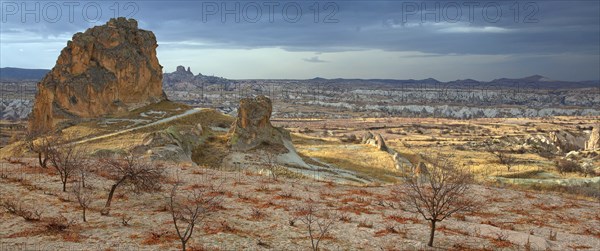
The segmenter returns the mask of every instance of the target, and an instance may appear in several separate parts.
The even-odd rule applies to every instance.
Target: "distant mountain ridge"
[[[472,79],[466,79],[443,82],[433,78],[422,79],[418,80],[412,79],[376,79],[338,78],[330,79],[319,77],[303,80],[308,82],[345,83],[350,84],[354,83],[361,84],[369,82],[374,82],[393,85],[396,84],[410,84],[433,85],[443,84],[457,86],[489,85],[505,87],[516,87],[535,86],[539,88],[552,89],[577,88],[596,88],[600,87],[600,80],[580,81],[570,81],[554,80],[544,76],[538,75],[527,76],[529,77],[517,78],[501,78],[486,82]],[[215,76],[208,76],[200,74],[195,75],[191,72],[190,67],[178,66],[176,71],[164,74],[163,84],[165,89],[170,88],[182,89],[192,86],[197,86],[203,84],[225,84],[238,81]],[[10,67],[0,68],[0,81],[38,81],[42,79],[49,70],[43,69],[27,69]]]
[[[44,69],[28,69],[9,67],[0,68],[0,81],[23,81],[27,80],[34,81],[38,81],[42,79],[50,70]]]

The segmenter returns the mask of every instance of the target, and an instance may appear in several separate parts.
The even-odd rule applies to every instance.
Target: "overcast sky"
[[[421,79],[431,77],[445,81],[471,78],[485,81],[503,77],[517,78],[537,74],[560,80],[600,80],[600,1],[471,1],[467,2],[427,1],[297,1],[293,2],[259,1],[83,1],[55,2],[33,1],[2,1],[2,18],[0,25],[0,63],[1,67],[52,68],[61,50],[74,33],[105,22],[116,15],[132,17],[138,20],[140,28],[153,31],[157,36],[159,60],[167,72],[174,71],[177,65],[190,66],[193,72],[236,79],[261,78],[311,78],[316,77]]]

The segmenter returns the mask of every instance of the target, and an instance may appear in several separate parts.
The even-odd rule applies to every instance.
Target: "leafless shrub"
[[[530,236],[528,236],[527,241],[524,245],[524,250],[527,251],[531,251],[532,249],[532,248],[530,240]]]
[[[17,199],[13,197],[7,197],[0,200],[0,206],[10,213],[19,216],[28,221],[38,221],[41,219],[42,211],[38,209],[29,209],[24,207],[22,202]]]
[[[352,219],[347,212],[344,212],[339,215],[339,220],[343,222],[346,222],[347,223],[352,221]]]
[[[73,188],[73,193],[79,205],[82,210],[82,218],[83,222],[87,222],[86,216],[86,212],[90,205],[93,200],[93,194],[91,190],[92,189],[87,189],[83,186],[83,182],[77,182],[77,183]]]
[[[58,217],[49,218],[45,226],[47,231],[54,232],[62,232],[69,228],[69,227],[73,225],[74,221],[73,220],[69,220],[65,217],[62,215]]]
[[[132,217],[125,214],[123,214],[121,218],[121,224],[124,226],[129,226],[129,222],[132,218]]]
[[[213,213],[217,210],[215,206],[221,198],[221,194],[218,189],[213,186],[209,186],[208,188],[197,188],[192,191],[185,200],[180,200],[177,196],[179,185],[178,183],[173,186],[168,199],[169,212],[171,213],[173,223],[177,234],[181,242],[183,251],[186,251],[186,245],[193,233],[195,226],[202,223],[206,217]]]
[[[359,222],[358,227],[361,228],[373,228],[373,223],[369,221],[365,220],[363,220]]]
[[[164,169],[163,168],[142,160],[137,156],[130,154],[120,158],[103,159],[104,166],[108,169],[111,178],[115,180],[115,182],[111,187],[105,206],[101,213],[104,215],[108,215],[110,211],[110,207],[115,190],[122,185],[132,185],[135,192],[151,192],[160,190],[162,181],[164,177],[163,173]]]
[[[553,232],[551,229],[549,233],[549,237],[548,239],[552,241],[556,241],[557,239],[557,232]]]
[[[252,219],[256,220],[260,220],[264,218],[265,218],[266,215],[261,209],[257,208],[252,208],[251,217]]]
[[[316,251],[319,250],[319,244],[327,234],[338,218],[335,214],[332,214],[332,212],[323,210],[317,207],[317,205],[312,201],[308,201],[305,205],[298,207],[295,212],[301,222],[306,226],[309,238],[310,238],[312,250]]]
[[[283,193],[279,193],[278,196],[282,198],[286,198],[288,199],[293,198],[293,194],[290,192],[281,192]]]
[[[496,240],[499,241],[507,241],[508,237],[506,233],[503,230],[502,232],[496,233]]]
[[[577,172],[583,172],[582,168],[577,162],[565,159],[557,159],[555,162],[557,171],[562,174],[562,173]]]
[[[422,155],[422,158],[431,164],[428,176],[424,177],[412,176],[404,177],[405,185],[397,188],[394,192],[400,196],[406,192],[406,199],[402,199],[404,208],[412,212],[420,214],[424,219],[430,221],[431,231],[428,246],[433,246],[436,223],[442,221],[453,214],[459,212],[472,211],[476,209],[478,204],[472,195],[470,195],[470,187],[473,181],[472,175],[463,170],[456,167],[449,157],[439,153],[430,153],[426,155]]]
[[[492,143],[488,141],[487,143],[486,141],[486,150],[491,153],[497,158],[499,163],[506,166],[508,172],[513,167],[516,162],[516,157],[515,159],[514,155],[508,153],[502,150],[497,147]]]
[[[259,239],[257,243],[257,245],[262,247],[265,248],[269,249],[272,247],[267,243],[265,242],[260,239]]]
[[[271,173],[269,174],[274,181],[277,181],[278,175],[277,177],[277,173],[279,166],[277,162],[277,155],[275,152],[271,151],[265,151],[265,155],[267,159],[267,170]]]

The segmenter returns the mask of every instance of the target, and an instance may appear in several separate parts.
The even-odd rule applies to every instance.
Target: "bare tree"
[[[278,167],[277,160],[277,155],[275,152],[266,150],[268,151],[265,151],[265,156],[267,160],[267,169],[269,170],[270,174],[270,175],[274,181],[277,181],[277,176],[276,172]]]
[[[66,192],[66,185],[68,181],[72,174],[78,170],[82,166],[87,164],[87,159],[85,158],[86,150],[79,146],[75,144],[69,143],[64,143],[56,141],[52,146],[49,146],[48,156],[52,165],[58,172],[60,176],[61,181],[63,185],[63,192]]]
[[[26,146],[29,150],[37,154],[38,156],[38,161],[41,168],[47,168],[47,163],[49,159],[50,143],[52,141],[52,137],[49,133],[45,133],[36,131],[28,131],[25,136],[25,140]]]
[[[296,214],[301,222],[304,223],[307,229],[308,235],[311,241],[311,247],[313,251],[319,250],[319,245],[321,241],[327,234],[338,218],[337,216],[330,211],[326,211],[321,209],[311,200],[303,206],[301,206],[296,209]]]
[[[87,222],[86,215],[86,211],[89,207],[93,199],[93,195],[90,189],[86,188],[83,186],[83,182],[77,182],[77,183],[73,188],[73,194],[74,194],[76,198],[78,203],[82,210],[82,218],[84,222]]]
[[[456,167],[449,157],[440,153],[436,153],[421,157],[430,164],[427,177],[423,177],[409,176],[405,177],[405,184],[394,190],[399,195],[406,193],[406,200],[403,200],[404,207],[408,211],[420,214],[426,220],[430,222],[430,235],[428,246],[433,246],[436,223],[442,221],[456,212],[473,211],[479,203],[469,193],[470,187],[473,181],[472,175],[463,170]]]
[[[516,159],[513,155],[499,149],[490,142],[486,142],[486,150],[491,153],[497,158],[499,163],[506,166],[509,172],[513,165],[514,166]]]
[[[195,227],[203,222],[206,217],[217,210],[216,206],[219,202],[222,193],[212,185],[205,189],[196,188],[189,194],[185,200],[179,199],[177,194],[180,184],[178,181],[172,188],[168,200],[168,206],[176,232],[181,242],[183,251],[185,251],[187,243],[193,234]]]
[[[111,158],[102,160],[105,164],[115,182],[111,187],[104,209],[100,213],[107,216],[110,212],[110,207],[114,193],[119,186],[128,184],[133,186],[136,192],[151,192],[160,190],[163,177],[163,168],[142,160],[140,157],[132,154],[129,154],[121,158]]]

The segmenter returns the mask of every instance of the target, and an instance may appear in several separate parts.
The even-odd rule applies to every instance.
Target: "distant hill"
[[[388,85],[417,84],[429,86],[450,85],[456,87],[489,86],[507,88],[514,88],[533,87],[543,89],[600,88],[600,81],[569,81],[555,80],[539,75],[534,75],[526,77],[514,79],[506,78],[495,79],[489,82],[470,79],[458,80],[443,82],[430,78],[418,80],[410,79],[403,80],[397,79],[350,79],[340,78],[330,79],[319,77],[303,80],[304,82],[325,83],[362,84],[375,84],[373,83]],[[222,84],[228,85],[237,81],[220,77],[210,76],[199,74],[195,75],[187,68],[180,66],[175,72],[163,74],[163,88],[167,90],[171,89],[178,90],[185,90],[192,87],[198,87],[203,85]],[[50,71],[45,69],[27,69],[8,67],[0,68],[0,81],[39,81]]]
[[[50,71],[46,69],[26,69],[20,68],[6,67],[4,68],[0,68],[0,81],[26,81],[24,80],[33,81],[39,81]]]

